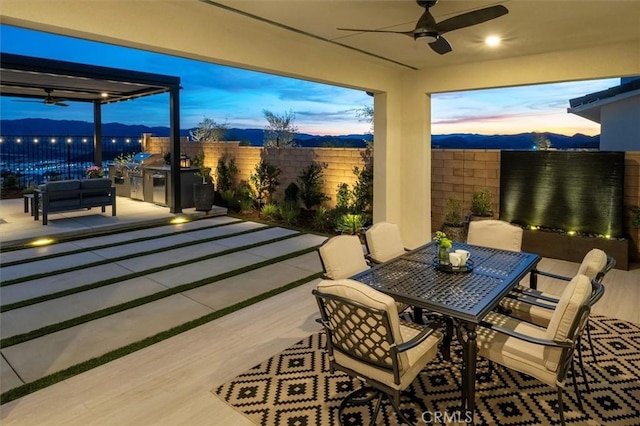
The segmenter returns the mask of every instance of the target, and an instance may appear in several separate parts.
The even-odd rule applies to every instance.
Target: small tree
[[[461,200],[453,196],[452,196],[447,199],[446,204],[447,212],[444,218],[444,224],[452,226],[462,226],[463,222],[462,209],[462,204]]]
[[[190,130],[190,137],[196,142],[204,142],[211,141],[216,142],[222,140],[228,128],[227,123],[218,123],[212,119],[206,117],[192,130]]]
[[[229,158],[225,155],[218,160],[217,168],[216,169],[217,187],[220,192],[235,188],[236,179],[239,172],[239,170],[236,165],[234,158]]]
[[[370,130],[373,134],[374,126],[373,128],[374,118],[374,110],[373,105],[366,106],[356,109],[356,116],[360,121],[364,121],[370,123]]]
[[[352,169],[357,179],[353,187],[353,203],[352,210],[355,213],[368,212],[372,210],[373,202],[373,145],[369,143],[367,147],[361,154],[364,164],[361,170],[357,165]]]
[[[255,170],[250,176],[250,180],[256,190],[258,198],[262,200],[262,202],[271,202],[273,193],[275,192],[279,184],[278,177],[282,171],[279,168],[269,163],[263,159],[256,165]]]
[[[551,148],[551,142],[547,135],[543,133],[535,133],[534,131],[533,135],[534,143],[537,150],[547,150]]]
[[[298,130],[294,123],[295,119],[295,114],[290,110],[282,115],[278,115],[266,109],[263,112],[264,116],[268,123],[264,133],[264,146],[269,147],[276,147],[295,146],[294,137]]]
[[[331,199],[322,192],[322,187],[324,182],[323,175],[323,170],[326,166],[326,164],[321,165],[316,162],[313,162],[303,169],[298,176],[298,180],[300,184],[300,197],[306,209],[310,210],[314,207],[319,205],[324,201]]]
[[[284,199],[285,203],[291,203],[296,205],[297,207],[298,203],[298,198],[300,190],[297,184],[293,182],[291,182],[286,188],[284,194]]]
[[[206,166],[204,161],[205,157],[203,152],[201,152],[196,155],[192,161],[192,165],[200,170],[195,175],[202,177],[202,183],[204,184],[212,181],[211,176],[211,168]]]
[[[493,212],[493,194],[486,188],[484,188],[478,191],[477,191],[472,194],[471,209],[471,213],[476,216],[483,216],[485,217],[492,216]]]
[[[343,183],[338,184],[336,195],[336,209],[344,213],[345,212],[349,211],[353,203],[353,195],[350,189],[348,184],[343,182]]]

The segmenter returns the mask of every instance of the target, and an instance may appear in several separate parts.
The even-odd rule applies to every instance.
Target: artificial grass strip
[[[273,243],[300,236],[302,234],[292,234],[252,244],[242,246],[198,257],[175,263],[115,277],[89,284],[53,293],[0,306],[0,313],[12,310],[77,293],[97,288],[115,283],[155,273],[201,261],[206,260]],[[84,267],[79,267],[76,269],[84,269]]]
[[[238,214],[228,213],[226,216],[234,218],[241,220],[246,220],[271,226],[275,226],[298,231],[304,233],[314,233],[312,234],[328,237],[336,236],[336,232],[331,232],[323,231],[316,229],[311,229],[307,227],[297,226],[293,224],[287,223],[281,220],[264,219],[260,217],[256,218],[252,217],[246,217]]]
[[[173,232],[169,232],[127,240],[125,243],[119,242],[89,247],[81,248],[64,252],[40,256],[33,258],[29,258],[8,262],[0,262],[0,267],[5,267],[18,265],[38,261],[61,257],[86,252],[135,243],[157,239],[205,230],[246,222],[243,220],[237,220],[235,221],[218,224],[196,229],[186,230],[181,230]],[[153,228],[151,226],[131,229],[125,231],[109,233],[105,235],[113,235],[128,232],[135,232],[141,230]],[[54,245],[64,242],[75,241],[88,238],[95,238],[95,235],[89,237],[73,239],[68,239],[65,241],[57,241]],[[21,250],[31,249],[34,247],[22,247]],[[155,227],[166,226],[166,223]],[[105,236],[101,234],[100,236]]]
[[[85,264],[43,273],[35,274],[31,275],[4,281],[0,283],[0,287],[14,285],[33,280],[75,271],[92,267],[99,266],[133,258],[160,253],[170,249],[175,249],[193,246],[199,244],[220,240],[261,231],[273,228],[268,226],[228,234],[182,243],[174,244],[169,247],[163,247],[146,251],[130,254],[123,256],[111,258],[106,258],[102,260]],[[81,250],[84,251],[91,251],[96,250],[95,248]],[[125,245],[130,243],[128,241]]]
[[[278,288],[266,292],[230,306],[211,313],[199,318],[180,325],[120,348],[116,349],[98,357],[83,362],[5,392],[0,395],[0,404],[4,404],[79,374],[107,363],[116,359],[152,345],[209,322],[289,290],[307,283],[322,276],[322,273],[316,273]]]

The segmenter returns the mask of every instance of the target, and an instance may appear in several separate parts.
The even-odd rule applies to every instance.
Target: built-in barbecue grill
[[[128,172],[130,187],[130,198],[140,200],[144,200],[144,167],[157,164],[162,161],[162,157],[158,154],[154,154],[146,152],[142,152],[135,155],[125,166],[127,168]]]
[[[146,152],[137,154],[119,170],[121,177],[116,181],[115,164],[109,165],[109,175],[113,179],[117,195],[148,202],[152,202],[161,205],[168,205],[170,192],[174,186],[171,177],[171,166],[166,163],[160,154],[154,154]],[[193,196],[193,184],[201,181],[200,177],[196,175],[198,168],[192,167],[181,167],[180,172],[181,180],[180,184],[181,204],[182,208],[194,207]]]

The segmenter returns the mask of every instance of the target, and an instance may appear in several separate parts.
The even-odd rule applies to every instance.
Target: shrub
[[[218,191],[221,192],[235,187],[235,181],[239,171],[235,163],[235,158],[229,158],[228,159],[226,155],[219,159],[216,170],[216,180]]]
[[[297,205],[298,201],[299,188],[297,184],[293,182],[291,182],[287,187],[285,190],[284,197],[284,201],[287,202],[293,203]]]
[[[238,199],[238,203],[241,212],[246,213],[253,211],[255,207],[254,202],[254,200],[250,198],[240,198]]]
[[[340,216],[336,224],[336,229],[341,232],[346,234],[355,235],[359,234],[362,230],[364,226],[364,220],[361,214],[345,214]]]
[[[471,210],[472,214],[479,216],[492,216],[493,212],[493,198],[491,192],[487,188],[483,188],[482,190],[474,192],[472,195]]]
[[[321,230],[325,230],[327,226],[328,222],[329,216],[328,212],[326,208],[321,205],[315,212],[312,224],[315,229]]]
[[[18,188],[18,178],[16,174],[10,172],[8,173],[3,173],[2,185],[2,189],[13,190]]]
[[[364,164],[361,170],[358,166],[353,168],[353,173],[358,178],[353,188],[353,205],[351,210],[356,213],[368,212],[372,211],[373,201],[373,147],[370,143],[361,154]]]
[[[200,176],[202,179],[202,183],[212,182],[211,173],[211,167],[207,167],[205,164],[205,157],[204,152],[200,152],[193,158],[192,163],[192,167],[196,167],[200,170],[194,174],[197,176]]]
[[[631,209],[632,215],[631,226],[635,228],[640,228],[640,206],[632,206]]]
[[[446,205],[447,211],[444,218],[444,223],[448,225],[455,226],[459,226],[463,224],[462,209],[462,202],[457,198],[452,196],[447,199]]]
[[[268,203],[263,206],[262,205],[261,214],[262,216],[268,219],[273,220],[277,219],[279,216],[279,206],[273,203]]]
[[[323,169],[327,165],[321,165],[315,162],[313,162],[303,169],[298,176],[298,180],[300,183],[300,197],[305,207],[309,210],[316,206],[320,205],[323,201],[331,199],[322,192],[322,187],[324,182],[323,175]]]
[[[250,176],[250,180],[257,192],[257,197],[266,202],[271,202],[273,193],[275,192],[279,184],[278,177],[281,173],[280,169],[264,160],[261,160],[255,167],[255,171]]]
[[[348,183],[340,183],[337,190],[336,197],[336,209],[343,212],[349,211],[352,205],[353,201],[353,195],[350,190]]]
[[[86,177],[90,179],[93,178],[102,178],[104,175],[104,170],[99,166],[93,165],[86,169]]]
[[[300,213],[300,210],[298,206],[289,202],[285,202],[280,208],[280,215],[284,222],[291,225],[297,222],[298,217]]]

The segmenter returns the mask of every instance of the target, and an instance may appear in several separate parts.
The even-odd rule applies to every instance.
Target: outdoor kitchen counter
[[[131,176],[127,167],[123,168],[122,178],[116,178],[115,175],[114,165],[109,165],[109,175],[114,183],[117,195],[141,200],[161,205],[168,205],[169,196],[173,187],[171,176],[171,167],[168,165],[154,165],[142,166],[142,194],[137,198],[131,196]],[[200,177],[196,175],[200,169],[193,167],[188,168],[181,168],[181,208],[188,208],[194,207],[193,194],[193,184],[200,182]]]

